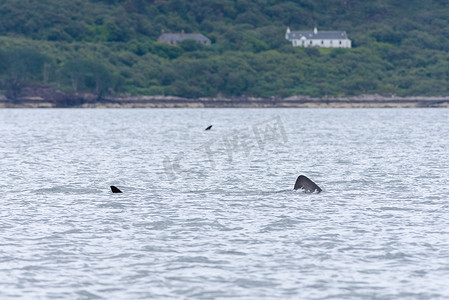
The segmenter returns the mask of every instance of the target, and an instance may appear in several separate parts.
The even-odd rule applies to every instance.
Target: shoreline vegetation
[[[5,96],[0,94],[0,108],[420,108],[449,108],[449,97],[399,97],[395,96],[387,97],[375,94],[350,97],[330,97],[318,98],[300,95],[285,98],[277,97],[264,98],[244,96],[234,97],[192,98],[187,98],[172,96],[141,96],[121,95],[107,96],[100,98],[95,93],[68,93],[48,87],[25,88],[23,94],[15,99],[9,99]]]
[[[0,2],[0,94],[15,101],[0,101],[3,107],[31,106],[48,107],[330,107],[448,106],[445,97],[449,97],[449,7],[444,0],[408,1],[375,0],[371,1],[341,0],[337,1],[315,0],[286,1],[212,0],[76,0],[5,0]],[[346,32],[353,48],[294,47],[286,38],[287,28],[296,31],[312,31],[316,27],[318,32],[335,31]],[[169,33],[178,35],[187,34],[201,34],[210,40],[211,44],[199,43],[192,39],[168,43],[159,37]],[[30,88],[62,90],[57,99],[29,92]],[[318,44],[324,46],[326,38]]]

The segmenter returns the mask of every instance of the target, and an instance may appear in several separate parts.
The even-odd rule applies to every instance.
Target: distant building
[[[345,31],[318,31],[316,26],[313,31],[291,31],[288,26],[284,37],[291,42],[293,46],[304,47],[311,47],[334,48],[351,48],[351,40],[349,40]]]
[[[184,33],[184,31],[180,32],[182,33],[164,33],[159,37],[157,41],[174,45],[176,45],[180,42],[189,39],[193,40],[197,42],[205,45],[209,45],[211,44],[211,40],[199,33]]]

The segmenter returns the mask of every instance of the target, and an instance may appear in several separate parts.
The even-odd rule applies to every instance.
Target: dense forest
[[[341,97],[375,93],[386,96],[436,96],[449,95],[449,3],[445,0],[306,0],[290,1],[268,0],[152,0],[2,0],[0,4],[0,92],[13,99],[19,95],[23,87],[33,85],[49,86],[68,92],[90,91],[101,97],[106,94],[169,95],[188,97],[228,97],[233,96],[286,97],[294,95],[307,95],[315,97],[337,96]],[[315,25],[320,30],[337,30],[346,31],[353,44],[353,49],[294,48],[284,37],[287,26],[294,30],[312,30]],[[212,40],[212,45],[203,45],[190,40],[183,41],[177,46],[156,42],[161,32],[182,32],[201,33]]]

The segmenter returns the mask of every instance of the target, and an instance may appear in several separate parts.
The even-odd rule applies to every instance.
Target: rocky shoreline
[[[12,100],[0,94],[0,108],[276,108],[394,108],[431,107],[449,107],[449,97],[385,97],[377,95],[365,95],[348,98],[314,98],[306,96],[297,96],[286,98],[257,98],[244,96],[229,98],[222,97],[214,98],[187,98],[164,96],[133,96],[129,95],[107,96],[100,99],[94,94],[84,93],[67,93],[47,87],[29,87],[24,89],[18,99]]]

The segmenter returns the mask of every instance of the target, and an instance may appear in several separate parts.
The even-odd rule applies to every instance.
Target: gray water
[[[163,109],[27,110],[0,110],[0,298],[43,299],[332,299],[449,299],[449,109]],[[291,190],[299,174],[307,175],[324,190],[320,195]],[[124,193],[111,194],[109,185],[117,185]],[[212,131],[203,131],[211,123]]]

